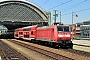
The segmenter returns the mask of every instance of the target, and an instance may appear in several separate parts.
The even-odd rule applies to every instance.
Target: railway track
[[[0,59],[3,60],[27,60],[29,59],[25,57],[21,54],[12,48],[8,45],[2,41],[0,39],[0,52],[1,58]]]
[[[70,53],[81,55],[85,57],[90,57],[90,53],[88,52],[78,50],[74,49],[59,49],[67,52],[72,52]]]
[[[84,51],[73,49],[59,49],[62,50],[73,53],[84,56],[87,57],[85,56],[90,57],[90,52]],[[86,47],[87,48],[88,47],[89,49],[90,46],[83,45],[77,44],[73,44],[77,46]]]
[[[86,52],[73,49],[63,49],[57,50],[56,54],[55,52],[53,52],[49,51],[44,49],[44,50],[36,47],[34,46],[29,45],[18,41],[18,42],[14,40],[8,40],[10,41],[17,44],[27,48],[31,50],[35,51],[39,53],[49,57],[50,58],[54,60],[72,60],[76,59],[77,60],[82,60],[82,59],[86,60],[90,60],[90,59],[89,56],[90,58],[90,53],[88,53]],[[61,50],[63,51],[60,51]],[[65,51],[66,51],[66,52],[65,53]],[[61,52],[61,53],[60,54],[60,52]],[[62,54],[62,52],[63,52],[63,53]],[[65,55],[62,55],[63,54]],[[60,59],[60,58],[61,58],[62,59]]]
[[[41,54],[48,57],[52,60],[72,60],[74,59],[64,56],[63,56],[59,54],[54,53],[43,49],[41,49],[37,47],[25,44],[26,43],[17,42],[14,40],[8,40],[14,43],[22,46],[29,49],[39,53],[40,54]]]

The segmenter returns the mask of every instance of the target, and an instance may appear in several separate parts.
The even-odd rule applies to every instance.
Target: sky
[[[52,22],[51,23],[55,22],[54,21],[54,15],[53,17],[54,13],[54,10],[58,10],[56,12],[57,15],[58,13],[58,17],[56,19],[57,22],[60,22],[60,10],[61,12],[61,22],[64,24],[72,24],[72,12],[74,12],[73,15],[73,22],[74,24],[77,23],[90,20],[90,0],[28,0],[28,1],[33,3],[37,5],[45,11],[50,12],[51,12],[51,20]],[[78,17],[75,16],[78,15]]]

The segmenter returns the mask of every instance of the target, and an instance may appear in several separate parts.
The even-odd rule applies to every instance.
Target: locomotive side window
[[[69,32],[69,27],[67,26],[64,27],[64,32]]]
[[[52,32],[54,32],[54,29],[52,29]]]

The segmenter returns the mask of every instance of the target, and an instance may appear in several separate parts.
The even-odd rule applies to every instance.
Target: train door
[[[30,37],[31,39],[35,39],[36,37],[36,27],[32,27],[31,30]]]
[[[54,39],[54,28],[52,28],[51,35],[51,39]]]

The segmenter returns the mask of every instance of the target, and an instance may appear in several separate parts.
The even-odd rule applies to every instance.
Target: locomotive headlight
[[[66,37],[70,37],[70,35],[65,35]]]
[[[63,35],[59,34],[58,37],[70,37],[70,35]]]

